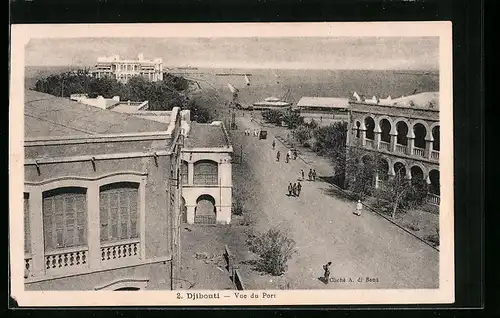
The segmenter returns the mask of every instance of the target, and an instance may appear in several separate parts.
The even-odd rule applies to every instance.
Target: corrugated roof
[[[347,108],[349,100],[348,98],[328,97],[302,97],[297,104],[297,107],[315,107],[336,108]]]
[[[185,141],[185,148],[210,148],[215,147],[220,148],[229,146],[226,139],[225,133],[221,125],[213,124],[202,124],[194,122],[191,122],[190,130],[188,135]]]
[[[24,111],[25,123],[25,137],[30,138],[56,136],[109,134],[124,133],[132,133],[162,131],[167,131],[167,125],[154,121],[138,118],[134,116],[106,110],[72,101],[68,99],[57,97],[47,94],[29,90],[25,90],[25,107]]]

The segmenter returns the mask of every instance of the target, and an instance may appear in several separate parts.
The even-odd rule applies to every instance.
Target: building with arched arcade
[[[349,101],[349,118],[347,140],[347,147],[354,147],[365,152],[362,161],[371,160],[375,155],[381,158],[378,169],[374,171],[373,186],[378,187],[381,182],[399,173],[410,179],[423,179],[429,186],[428,202],[435,205],[439,205],[440,183],[439,162],[440,140],[439,105],[439,92],[425,92],[394,99],[379,99],[375,97],[370,100],[362,99],[355,93],[356,99]]]

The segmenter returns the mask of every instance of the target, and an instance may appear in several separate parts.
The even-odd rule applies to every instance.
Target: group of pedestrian
[[[288,152],[286,154],[285,158],[285,162],[288,163],[291,159],[296,160],[297,156],[297,152],[296,151],[288,150]],[[273,150],[274,148],[274,143],[273,141]]]
[[[308,181],[315,181],[317,176],[315,169],[309,169],[308,176]],[[303,175],[303,172],[302,173]]]
[[[303,186],[299,183],[301,182],[293,183],[292,185],[291,181],[288,186],[288,196],[294,196],[299,197],[302,187]]]
[[[257,137],[259,136],[259,130],[257,129],[245,129],[244,133],[246,136],[250,136]]]

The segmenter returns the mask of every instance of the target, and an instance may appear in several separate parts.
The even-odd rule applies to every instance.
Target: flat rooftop
[[[299,107],[313,107],[334,108],[347,108],[349,103],[349,98],[327,97],[302,97],[299,101],[296,106]]]
[[[430,110],[439,111],[439,92],[423,92],[417,94],[391,99],[379,99],[379,103],[374,102],[370,100],[366,100],[363,102],[352,101],[349,103],[355,104],[388,106],[401,107],[413,109]]]
[[[25,90],[24,113],[25,125],[25,138],[55,137],[62,136],[73,136],[108,134],[131,133],[166,131],[168,127],[165,123],[139,118],[135,116],[98,108],[51,95],[30,90]]]
[[[213,124],[204,124],[193,122],[191,122],[190,130],[188,135],[185,139],[185,148],[220,148],[229,147],[230,145],[224,129],[222,125],[211,123]]]

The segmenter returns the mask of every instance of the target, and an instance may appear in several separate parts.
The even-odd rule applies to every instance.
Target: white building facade
[[[119,55],[115,55],[108,57],[98,57],[93,73],[96,78],[112,77],[116,78],[119,82],[126,83],[131,78],[135,76],[140,76],[150,81],[158,81],[163,80],[163,62],[162,58],[155,58],[151,60],[145,59],[144,58],[143,54],[139,54],[137,60],[122,60]]]

